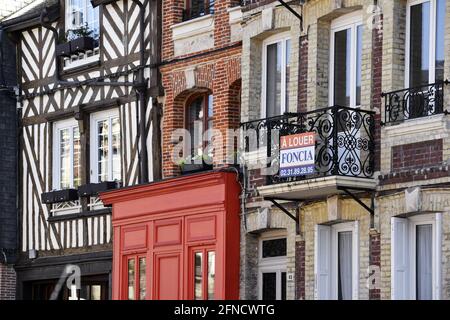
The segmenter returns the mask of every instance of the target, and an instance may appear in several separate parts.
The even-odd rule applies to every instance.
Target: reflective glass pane
[[[361,104],[361,88],[362,66],[362,39],[363,25],[358,25],[356,31],[356,45],[357,43],[356,52],[356,91],[355,89],[356,97],[356,106],[360,106]]]
[[[215,252],[208,252],[208,274],[207,278],[208,284],[208,300],[214,300],[215,298]]]
[[[128,262],[128,300],[135,300],[135,259],[129,259]]]
[[[197,252],[196,254],[195,252],[194,263],[194,296],[195,300],[203,300],[203,291],[202,276],[203,278],[202,272],[203,260],[203,256],[201,252]]]
[[[338,300],[352,300],[352,231],[348,232],[339,232],[338,237]]]
[[[91,286],[91,290],[90,299],[93,300],[101,300],[101,289],[102,289],[101,285],[93,285]]]
[[[350,86],[351,46],[351,29],[345,29],[347,30],[339,31],[334,33],[335,40],[334,49],[334,104],[340,106],[350,106]]]
[[[204,130],[203,123],[204,118],[203,109],[203,103],[204,97],[200,97],[192,102],[188,110],[188,124],[191,141],[191,154],[193,157],[197,155],[202,155],[203,149],[203,134]]]
[[[416,298],[419,300],[432,300],[432,225],[417,225],[416,228]]]
[[[108,164],[109,160],[109,125],[108,120],[104,120],[97,122],[98,154],[98,181],[101,182],[108,181],[108,176],[109,168]]]
[[[140,258],[139,261],[139,299],[141,300],[145,300],[146,298],[146,259],[144,258]]]
[[[282,42],[278,42],[267,46],[266,48],[267,52],[266,53],[267,59],[266,68],[267,72],[266,77],[266,113],[267,117],[277,116],[281,114],[281,96],[282,74]]]
[[[71,187],[71,173],[70,175],[72,165],[71,160],[71,129],[63,129],[59,131],[60,151],[60,185],[61,189],[66,189]]]
[[[429,39],[430,31],[430,2],[424,2],[410,7],[410,46],[409,85],[411,87],[425,85],[429,83],[429,51],[430,43]]]
[[[120,121],[119,117],[111,119],[112,135],[112,173],[113,175],[111,180],[118,181],[122,180],[121,179],[121,151],[120,130]]]
[[[265,300],[276,300],[276,273],[263,273],[262,278],[262,299]]]
[[[73,187],[77,188],[81,183],[81,150],[81,144],[79,128],[77,127],[76,127],[72,129],[73,137]]]
[[[440,81],[444,80],[444,46],[445,24],[446,4],[446,0],[437,0],[436,4],[437,6],[436,29],[436,41],[435,76],[435,81]]]
[[[284,238],[280,239],[266,240],[262,242],[262,257],[265,258],[278,257],[282,256],[286,256],[287,248],[287,242],[286,238]]]

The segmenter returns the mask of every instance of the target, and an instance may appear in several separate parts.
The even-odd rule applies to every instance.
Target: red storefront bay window
[[[113,298],[123,300],[166,300],[170,299],[211,300],[239,299],[239,201],[240,187],[237,181],[236,173],[226,172],[210,172],[202,174],[181,177],[147,185],[118,190],[100,195],[104,203],[113,205],[114,248],[113,257]]]

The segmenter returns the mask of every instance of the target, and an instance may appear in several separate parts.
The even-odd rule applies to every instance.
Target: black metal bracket
[[[337,189],[342,191],[349,196],[354,200],[367,211],[369,212],[370,216],[370,227],[373,228],[374,226],[375,203],[375,193],[373,190],[360,188],[356,188],[338,187],[339,188]],[[351,190],[355,191],[364,192],[370,193],[371,197],[371,205],[370,207],[368,206],[358,198],[355,194],[351,192]]]
[[[295,11],[292,7],[283,0],[278,0],[279,4],[280,3],[295,16],[300,20],[301,27],[303,30],[303,19],[302,15],[301,15]]]
[[[300,211],[297,207],[296,211],[295,216],[287,209],[277,201],[296,201],[294,200],[283,199],[277,198],[272,198],[264,197],[264,199],[269,201],[271,202],[279,209],[289,217],[296,222],[296,233],[299,234],[300,232],[300,224],[299,213]]]

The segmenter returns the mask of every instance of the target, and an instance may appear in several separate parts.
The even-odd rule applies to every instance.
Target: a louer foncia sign
[[[311,132],[280,137],[280,177],[289,177],[309,175],[314,173],[315,165],[315,133]]]

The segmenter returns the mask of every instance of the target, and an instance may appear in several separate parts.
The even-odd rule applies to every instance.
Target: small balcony
[[[208,15],[213,14],[214,14],[214,7],[215,1],[213,0],[192,0],[189,7],[183,10],[183,21],[187,21]]]
[[[445,80],[431,84],[415,87],[403,89],[382,94],[382,96],[385,100],[385,115],[384,124],[392,124],[404,122],[405,120],[421,118],[449,112],[444,107],[444,86],[448,85],[448,80]]]
[[[287,113],[281,116],[257,120],[241,124],[243,132],[243,142],[244,151],[242,160],[249,176],[255,175],[265,182],[257,188],[260,196],[291,200],[309,199],[339,193],[341,187],[354,189],[367,190],[375,188],[374,173],[374,151],[375,147],[374,136],[374,112],[336,106],[305,113]],[[306,136],[313,137],[309,139],[310,146],[304,147],[300,144],[290,147],[286,141],[299,141]]]
[[[246,10],[250,10],[256,8],[256,7],[264,5],[277,1],[278,0],[240,0],[240,6],[244,8]]]

